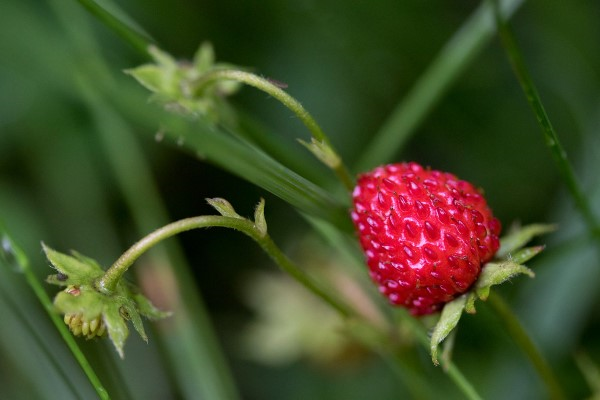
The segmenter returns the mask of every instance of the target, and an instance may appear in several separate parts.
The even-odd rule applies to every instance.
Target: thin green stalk
[[[94,0],[77,0],[80,4],[105,25],[128,43],[140,53],[147,57],[149,46],[155,42],[152,38],[132,21],[120,10],[113,4],[111,4],[110,10],[103,6]]]
[[[195,83],[193,90],[196,93],[201,92],[203,88],[217,81],[224,80],[231,80],[241,82],[265,92],[279,101],[296,115],[309,130],[316,141],[325,146],[328,153],[326,159],[319,158],[332,168],[344,186],[350,191],[354,188],[354,181],[348,169],[343,163],[341,158],[333,148],[329,139],[308,111],[295,99],[271,81],[246,71],[227,69],[216,69],[201,76]]]
[[[100,399],[105,400],[109,400],[110,396],[74,339],[73,335],[69,331],[63,321],[55,311],[52,301],[48,296],[33,272],[30,265],[29,260],[21,248],[10,238],[6,232],[2,232],[2,252],[11,254],[9,255],[14,258],[20,270],[24,275],[27,282],[42,305],[60,334],[91,383]]]
[[[452,84],[462,73],[481,50],[492,38],[495,28],[488,5],[482,4],[445,45],[436,57],[428,66],[405,97],[396,107],[364,150],[356,166],[356,171],[364,171],[382,163],[390,162],[394,156],[402,147],[435,106]],[[524,0],[507,0],[502,3],[508,15],[512,14],[522,4]]]
[[[492,3],[498,29],[498,33],[515,74],[530,106],[534,113],[544,136],[545,143],[557,167],[559,173],[584,220],[593,236],[600,240],[600,221],[593,212],[589,202],[579,184],[576,178],[573,168],[567,158],[567,154],[560,142],[557,134],[550,121],[535,85],[522,56],[514,35],[507,21],[503,16],[499,6],[497,0],[487,0]]]
[[[98,288],[105,293],[112,292],[123,275],[128,269],[141,255],[161,241],[188,230],[212,227],[226,227],[240,231],[256,241],[281,269],[288,273],[309,290],[338,311],[345,317],[352,315],[352,311],[345,305],[330,295],[328,291],[322,288],[302,272],[276,245],[268,235],[260,233],[253,222],[245,219],[225,216],[199,216],[179,220],[158,229],[143,238],[132,246],[107,270],[105,274],[97,283]]]
[[[467,399],[474,400],[481,400],[482,398],[470,382],[462,373],[458,367],[453,362],[442,357],[440,360],[441,365],[451,379],[463,393]],[[399,310],[396,314],[402,323],[409,327],[411,331],[416,337],[420,344],[429,352],[430,348],[430,338],[424,327],[417,319],[410,315],[404,310]]]
[[[492,307],[505,325],[509,334],[530,360],[532,364],[544,382],[548,390],[549,398],[556,400],[567,399],[563,391],[556,376],[548,363],[510,308],[502,298],[497,294],[492,292],[488,298],[488,302]]]

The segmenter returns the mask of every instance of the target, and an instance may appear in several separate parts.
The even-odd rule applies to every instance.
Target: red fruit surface
[[[459,179],[452,174],[423,168],[418,163],[399,163],[379,167],[368,173],[360,175],[353,193],[352,219],[358,232],[360,243],[365,253],[372,280],[378,285],[381,293],[387,297],[392,304],[407,307],[414,316],[433,313],[458,295],[468,290],[480,274],[482,264],[492,259],[499,247],[500,222],[494,217],[484,197],[471,183]]]

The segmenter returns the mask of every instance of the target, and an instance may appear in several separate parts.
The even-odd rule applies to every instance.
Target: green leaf
[[[535,237],[544,234],[550,233],[556,230],[557,226],[553,224],[532,224],[512,230],[509,234],[501,238],[501,245],[499,250],[496,255],[496,257],[502,259],[519,249]]]
[[[443,309],[438,322],[434,328],[430,342],[430,349],[432,360],[435,365],[439,365],[438,354],[438,346],[456,326],[464,310],[467,299],[467,295],[461,295],[452,301],[446,304]]]
[[[326,165],[330,168],[335,169],[341,164],[341,160],[335,151],[331,147],[331,146],[323,141],[317,140],[312,136],[310,143],[300,139],[297,140],[303,145],[320,161]]]

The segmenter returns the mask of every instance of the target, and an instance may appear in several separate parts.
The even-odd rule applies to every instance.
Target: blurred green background
[[[148,93],[121,72],[147,61],[73,1],[9,0],[0,5],[0,219],[29,256],[40,281],[51,272],[41,252],[40,240],[63,252],[73,248],[107,265],[143,234],[155,228],[156,201],[132,209],[125,188],[150,187],[162,197],[166,221],[212,212],[203,198],[225,197],[241,215],[249,215],[261,195],[267,199],[267,219],[272,237],[300,260],[309,256],[298,253],[309,226],[290,206],[268,193],[170,144],[155,140],[156,127],[146,126],[139,120],[155,106],[147,102]],[[119,5],[155,38],[163,49],[180,58],[190,58],[203,40],[213,42],[218,59],[247,67],[260,74],[288,84],[287,91],[300,100],[322,126],[349,165],[356,164],[368,142],[442,48],[480,4],[476,1],[450,2],[442,0],[349,2],[336,0],[260,1],[126,1]],[[574,398],[591,396],[573,357],[580,352],[600,362],[599,244],[590,240],[557,172],[538,127],[496,38],[478,52],[392,161],[413,160],[436,169],[447,170],[484,188],[490,204],[507,229],[511,223],[557,222],[560,231],[540,240],[548,245],[545,253],[530,264],[538,276],[533,280],[518,278],[501,289]],[[405,386],[378,357],[350,350],[324,365],[301,356],[273,365],[248,358],[240,348],[240,335],[255,318],[257,310],[245,299],[254,273],[276,269],[251,241],[235,232],[213,230],[184,234],[180,242],[243,399],[315,399],[410,398]],[[526,1],[511,21],[548,112],[596,214],[600,215],[600,23],[600,2]],[[0,399],[93,398],[94,394],[19,273],[0,270]],[[461,321],[454,359],[486,399],[531,399],[545,397],[538,378],[484,304],[477,315]],[[132,336],[127,343],[125,361],[117,360],[109,342],[81,343],[115,398],[153,399],[186,398],[186,392],[176,382],[177,368],[166,366],[163,344],[151,337],[149,346]],[[262,93],[245,88],[231,102],[303,153],[295,138],[306,138],[306,131],[290,112]],[[415,361],[450,398],[462,398],[423,351]],[[97,100],[94,86],[106,80],[117,86],[122,97]],[[138,160],[145,160],[147,176],[136,175]]]

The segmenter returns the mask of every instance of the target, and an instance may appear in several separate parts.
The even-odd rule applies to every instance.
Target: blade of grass
[[[496,0],[488,0],[487,3],[491,3],[498,27],[498,33],[514,72],[525,95],[527,100],[533,111],[544,136],[545,143],[570,194],[589,229],[590,233],[600,242],[600,221],[593,212],[589,202],[578,182],[573,168],[568,159],[566,152],[562,146],[546,112],[536,87],[526,65],[513,33]]]
[[[135,107],[114,96],[116,92],[110,92],[106,95],[114,99],[120,109],[127,109],[127,114],[144,127],[143,133],[156,138],[156,130],[162,127],[158,135],[180,148],[187,151],[202,160],[207,161],[272,193],[296,208],[308,214],[328,221],[343,231],[352,232],[353,230],[348,214],[349,200],[344,193],[336,197],[330,193],[281,164],[261,150],[237,140],[221,128],[210,125],[201,120],[192,121],[183,119],[155,108],[147,108],[139,104]]]
[[[548,363],[510,308],[502,298],[497,293],[492,292],[488,298],[488,302],[500,318],[506,327],[509,334],[530,360],[532,364],[544,382],[548,390],[549,398],[556,400],[566,399],[563,391],[556,376]]]
[[[94,0],[77,0],[80,4],[99,20],[112,30],[126,42],[128,43],[140,53],[148,57],[148,46],[154,42],[150,35],[142,29],[118,7],[114,4],[106,1],[103,2],[108,6],[103,6]]]
[[[490,14],[490,5],[482,4],[445,45],[436,57],[429,65],[405,97],[396,107],[380,129],[366,147],[356,165],[355,171],[366,171],[377,165],[391,161],[394,156],[403,146],[453,83],[482,49],[491,40],[496,26]],[[508,15],[514,13],[524,0],[505,0],[502,7]]]

